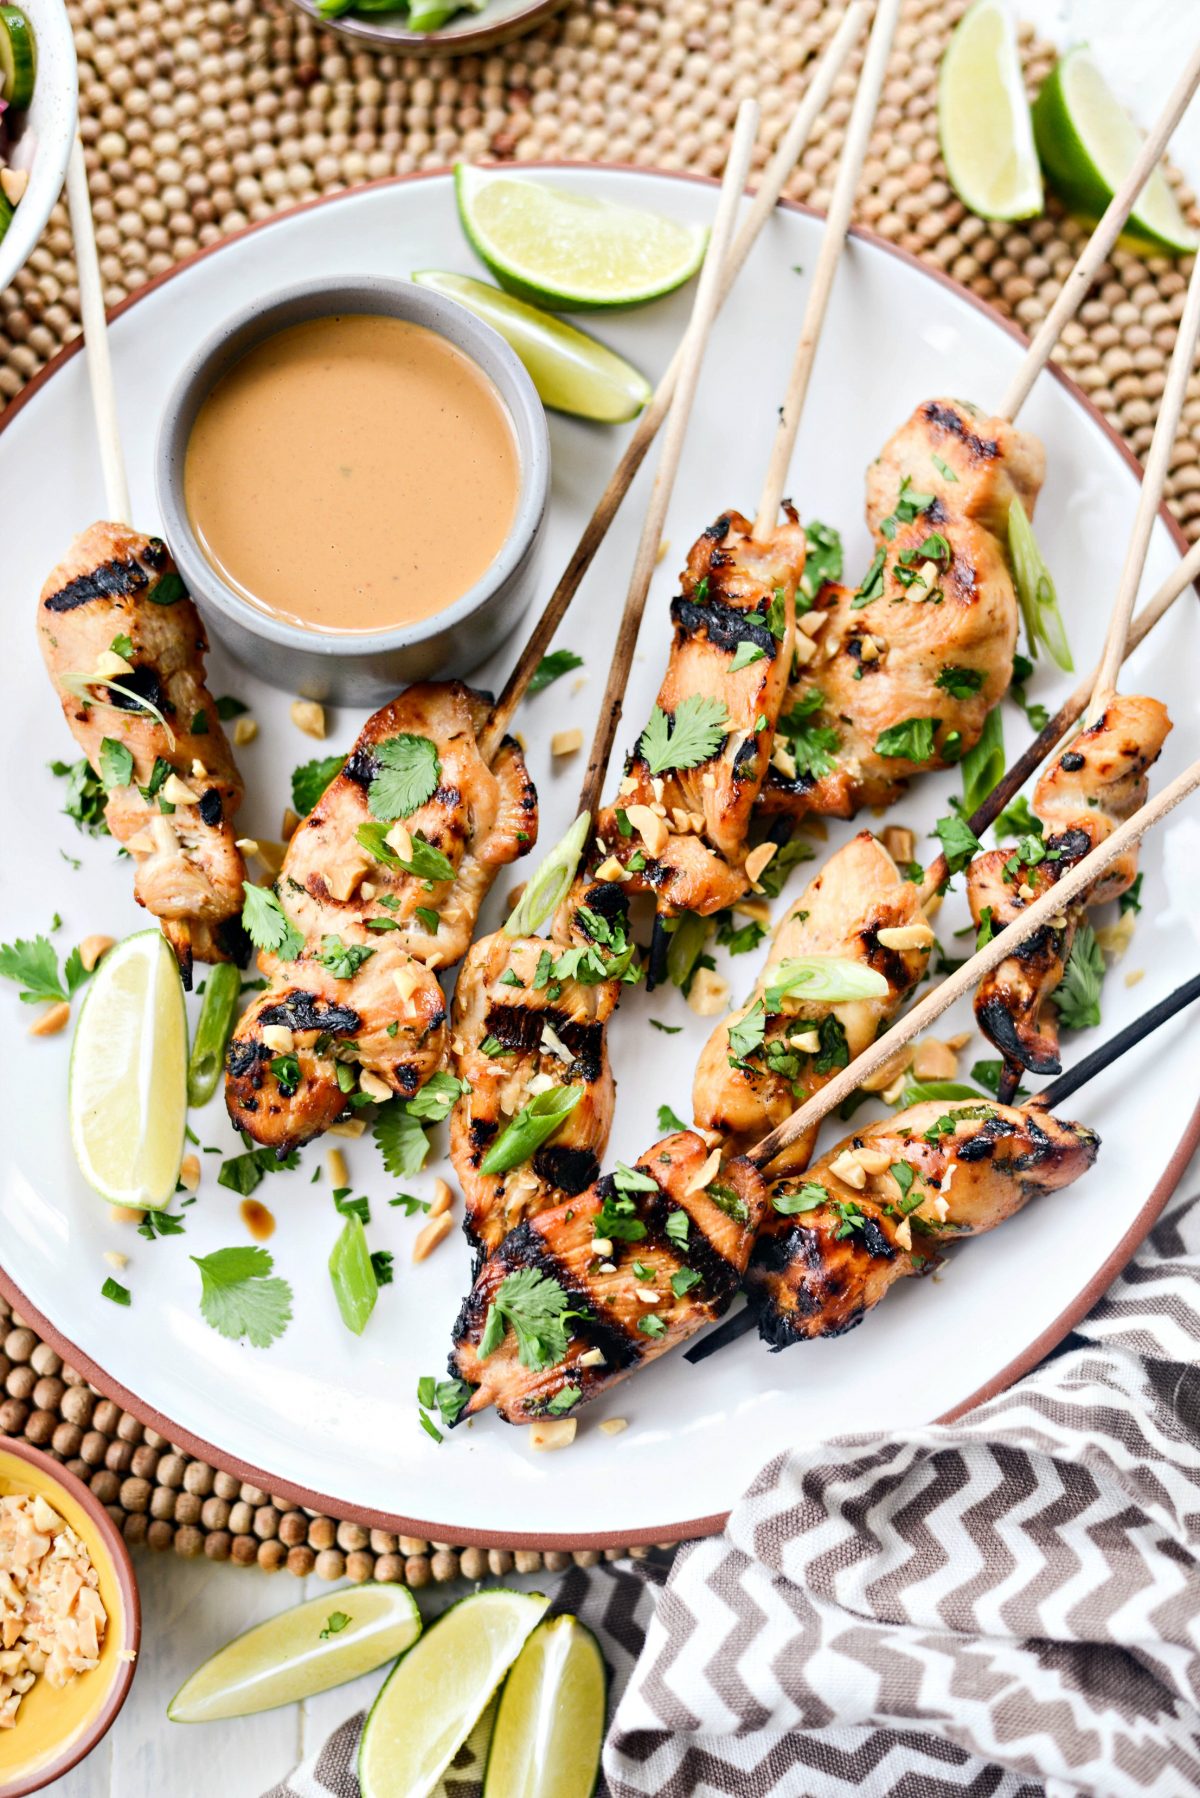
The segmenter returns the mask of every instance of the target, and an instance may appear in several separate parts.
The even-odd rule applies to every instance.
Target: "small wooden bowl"
[[[99,1666],[58,1691],[39,1679],[23,1701],[14,1728],[0,1732],[0,1798],[24,1798],[61,1778],[93,1749],[106,1734],[126,1699],[135,1671],[141,1624],[139,1595],[129,1551],[103,1506],[79,1480],[40,1450],[21,1440],[0,1438],[0,1494],[17,1491],[43,1495],[85,1542],[100,1577],[100,1593],[109,1619]]]
[[[464,13],[437,31],[421,33],[408,29],[403,14],[348,13],[328,20],[319,13],[315,0],[292,0],[296,6],[320,24],[357,43],[384,50],[399,51],[409,54],[454,55],[478,53],[509,41],[529,31],[564,6],[568,0],[491,0],[483,14]]]

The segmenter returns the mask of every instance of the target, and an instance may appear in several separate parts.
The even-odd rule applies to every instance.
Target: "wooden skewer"
[[[669,409],[681,367],[682,349],[680,345],[645,409],[560,579],[511,672],[479,738],[481,754],[490,763],[510,725],[535,670],[547,651]],[[854,0],[820,60],[794,118],[764,174],[721,272],[720,305],[724,302],[778,201],[869,15],[867,0]]]
[[[1200,256],[1196,256],[1189,284],[1183,313],[1145,467],[1135,518],[1088,711],[1093,720],[1101,715],[1105,705],[1115,692],[1134,606],[1158,510],[1200,336]]]
[[[748,1158],[760,1169],[769,1165],[778,1155],[845,1100],[888,1059],[917,1036],[1037,930],[1064,911],[1097,880],[1098,876],[1200,785],[1200,759],[1121,825],[971,958],[763,1140],[748,1151]]]
[[[612,661],[580,796],[579,811],[594,811],[623,708],[623,699],[654,568],[658,559],[665,519],[679,464],[707,344],[721,300],[721,275],[733,234],[734,223],[753,154],[759,116],[758,102],[746,98],[740,105],[717,207],[689,324],[681,346],[681,366],[665,430],[663,446],[637,550]]]
[[[1050,310],[1038,330],[999,407],[997,416],[1014,420],[1049,357],[1065,325],[1074,315],[1115,243],[1147,180],[1162,158],[1170,138],[1200,83],[1200,44],[1187,63],[1160,116],[1146,138],[1126,176],[1113,197]]]
[[[753,534],[762,541],[775,531],[821,331],[839,261],[848,231],[855,197],[886,72],[901,0],[879,0],[840,160],[815,269],[756,518]]]
[[[66,188],[76,259],[85,350],[109,520],[127,525],[132,522],[127,476],[121,443],[107,329],[107,322],[82,141],[77,134],[68,161]]]
[[[977,838],[990,826],[1084,714],[1099,674],[1099,663],[1090,675],[1086,676],[1007,771],[967,822]],[[1143,609],[1134,617],[1123,649],[1126,660],[1184,592],[1200,579],[1200,542],[1194,545]],[[939,854],[927,871],[920,892],[923,905],[947,878],[948,870],[944,856]]]

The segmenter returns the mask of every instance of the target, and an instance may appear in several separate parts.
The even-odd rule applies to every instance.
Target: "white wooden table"
[[[336,1588],[312,1578],[305,1580],[143,1552],[135,1556],[145,1616],[141,1664],[126,1708],[107,1738],[84,1764],[46,1790],[56,1798],[228,1798],[257,1798],[342,1720],[369,1702],[382,1678],[376,1673],[304,1704],[235,1723],[195,1727],[172,1726],[166,1719],[167,1702],[189,1672],[227,1639],[274,1613],[319,1593],[329,1594],[332,1611]],[[1114,87],[1144,124],[1157,111],[1200,27],[1200,12],[1175,0],[1144,0],[1135,9],[1125,0],[1011,0],[1015,12],[1057,43],[1088,41]],[[1198,101],[1177,134],[1173,151],[1195,185],[1200,183],[1200,105]],[[435,1615],[466,1588],[446,1584],[421,1595],[425,1616]],[[1200,1158],[1185,1176],[1184,1192],[1200,1178]],[[508,1581],[534,1588],[537,1580]]]

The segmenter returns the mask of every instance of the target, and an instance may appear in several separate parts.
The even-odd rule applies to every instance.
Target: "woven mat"
[[[841,11],[831,0],[577,0],[539,31],[480,58],[413,58],[354,49],[278,0],[69,0],[80,58],[81,114],[107,299],[112,305],[195,249],[296,202],[382,176],[444,166],[456,157],[621,161],[718,174],[738,100],[755,91],[764,106],[760,162],[771,152]],[[469,1549],[417,1541],[306,1513],[187,1456],[96,1392],[0,1302],[0,1429],[49,1449],[88,1482],[132,1543],[305,1575],[403,1580],[409,1584],[597,1562],[601,1554]],[[863,178],[856,218],[955,278],[1031,331],[1044,315],[1081,248],[1086,232],[1058,211],[1009,230],[969,216],[950,190],[938,149],[935,106],[938,59],[968,0],[907,0]],[[1117,252],[1062,340],[1058,359],[1140,456],[1148,449],[1189,267]],[[60,205],[27,267],[0,299],[0,399],[7,401],[79,328],[66,207]],[[829,110],[788,186],[790,196],[824,208],[854,90],[857,64],[841,78]],[[1166,491],[1189,537],[1200,536],[1200,381],[1193,381]],[[1053,50],[1024,32],[1021,40],[1031,91],[1052,67]]]

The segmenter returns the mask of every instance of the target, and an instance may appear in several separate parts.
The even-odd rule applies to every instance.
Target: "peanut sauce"
[[[294,625],[334,632],[372,632],[424,619],[452,604],[483,575],[509,535],[517,505],[520,467],[513,425],[497,390],[480,368],[448,340],[421,326],[387,316],[350,314],[317,319],[285,329],[249,350],[220,380],[201,406],[189,438],[184,471],[185,502],[196,538],[216,573],[257,608]]]
[[[240,1215],[250,1234],[257,1241],[266,1241],[274,1232],[277,1223],[270,1210],[259,1201],[247,1198],[240,1205]]]

